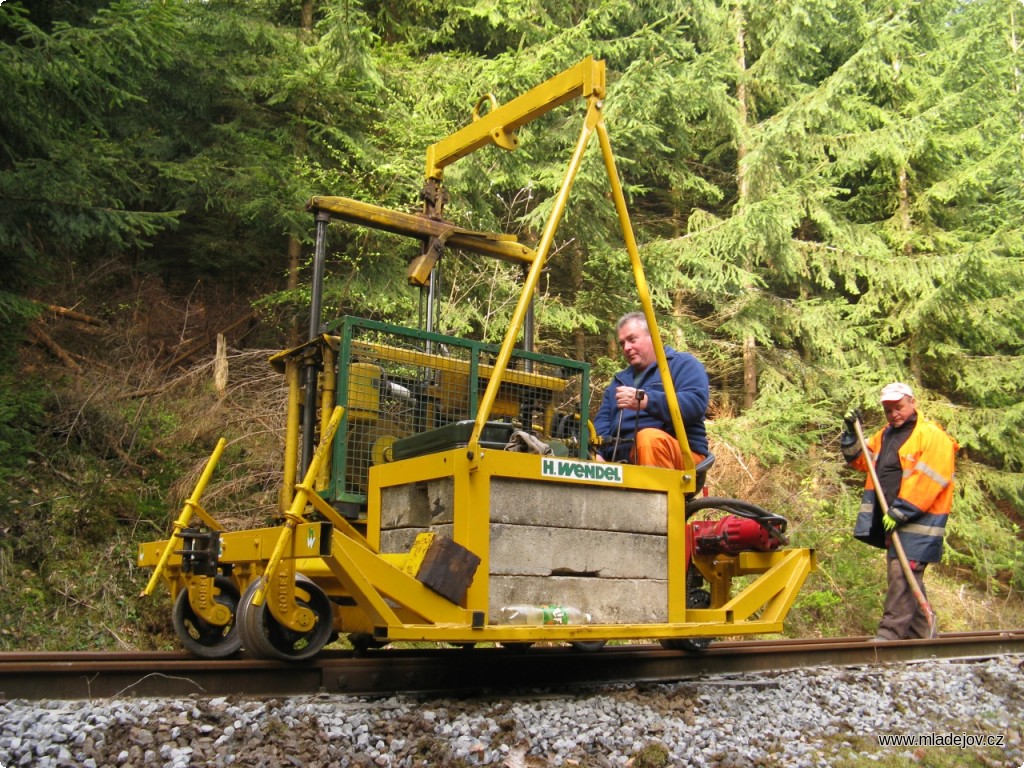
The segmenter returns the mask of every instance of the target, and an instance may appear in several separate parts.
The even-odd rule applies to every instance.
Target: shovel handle
[[[890,534],[892,542],[905,577],[917,601],[927,618],[929,627],[929,636],[933,638],[937,636],[934,614],[927,600],[915,579],[904,551],[897,531],[893,530]],[[859,418],[854,418],[854,427],[860,446],[868,466],[869,473],[884,515],[888,513],[888,505],[879,481],[874,461],[867,445]]]

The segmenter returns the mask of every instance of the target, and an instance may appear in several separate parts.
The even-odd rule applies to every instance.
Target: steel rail
[[[622,683],[672,683],[715,675],[778,671],[813,666],[857,666],[948,659],[978,660],[1009,654],[1024,654],[1024,630],[944,634],[936,639],[882,643],[865,638],[715,642],[703,653],[665,650],[655,645],[608,646],[596,652],[581,652],[571,647],[380,649],[358,655],[343,651],[327,651],[314,660],[300,664],[244,658],[208,661],[180,652],[12,652],[0,653],[0,700],[87,699],[239,695],[257,697],[326,694],[369,696],[404,694],[441,696],[510,695],[538,690],[575,689]]]

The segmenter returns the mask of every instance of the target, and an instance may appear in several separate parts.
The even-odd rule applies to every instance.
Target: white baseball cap
[[[904,397],[914,397],[913,391],[909,385],[901,382],[895,382],[885,386],[881,391],[880,403],[899,401]]]

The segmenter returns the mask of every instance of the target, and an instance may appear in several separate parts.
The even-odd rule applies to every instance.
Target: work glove
[[[840,439],[840,446],[844,453],[852,449],[853,446],[857,444],[858,440],[855,428],[855,423],[860,420],[860,411],[854,408],[849,410],[843,418],[844,422],[844,430]]]
[[[888,532],[893,531],[897,525],[897,521],[887,513],[882,515],[882,521],[884,529]]]
[[[845,431],[851,434],[856,434],[855,424],[862,421],[861,413],[859,409],[853,408],[846,413],[843,418],[844,419]]]

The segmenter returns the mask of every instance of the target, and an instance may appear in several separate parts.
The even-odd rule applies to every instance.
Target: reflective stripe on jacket
[[[955,455],[960,446],[936,423],[918,415],[917,425],[899,451],[902,479],[898,498],[889,502],[889,515],[898,522],[897,531],[908,560],[923,562],[938,562],[942,558],[944,529],[953,503]],[[862,512],[875,509],[876,491],[870,473],[868,473],[861,505]],[[879,454],[887,427],[875,433],[866,443],[873,459]],[[851,458],[845,450],[850,467],[864,472],[868,470],[867,458],[861,452]],[[896,557],[894,548],[889,545],[889,557]]]

